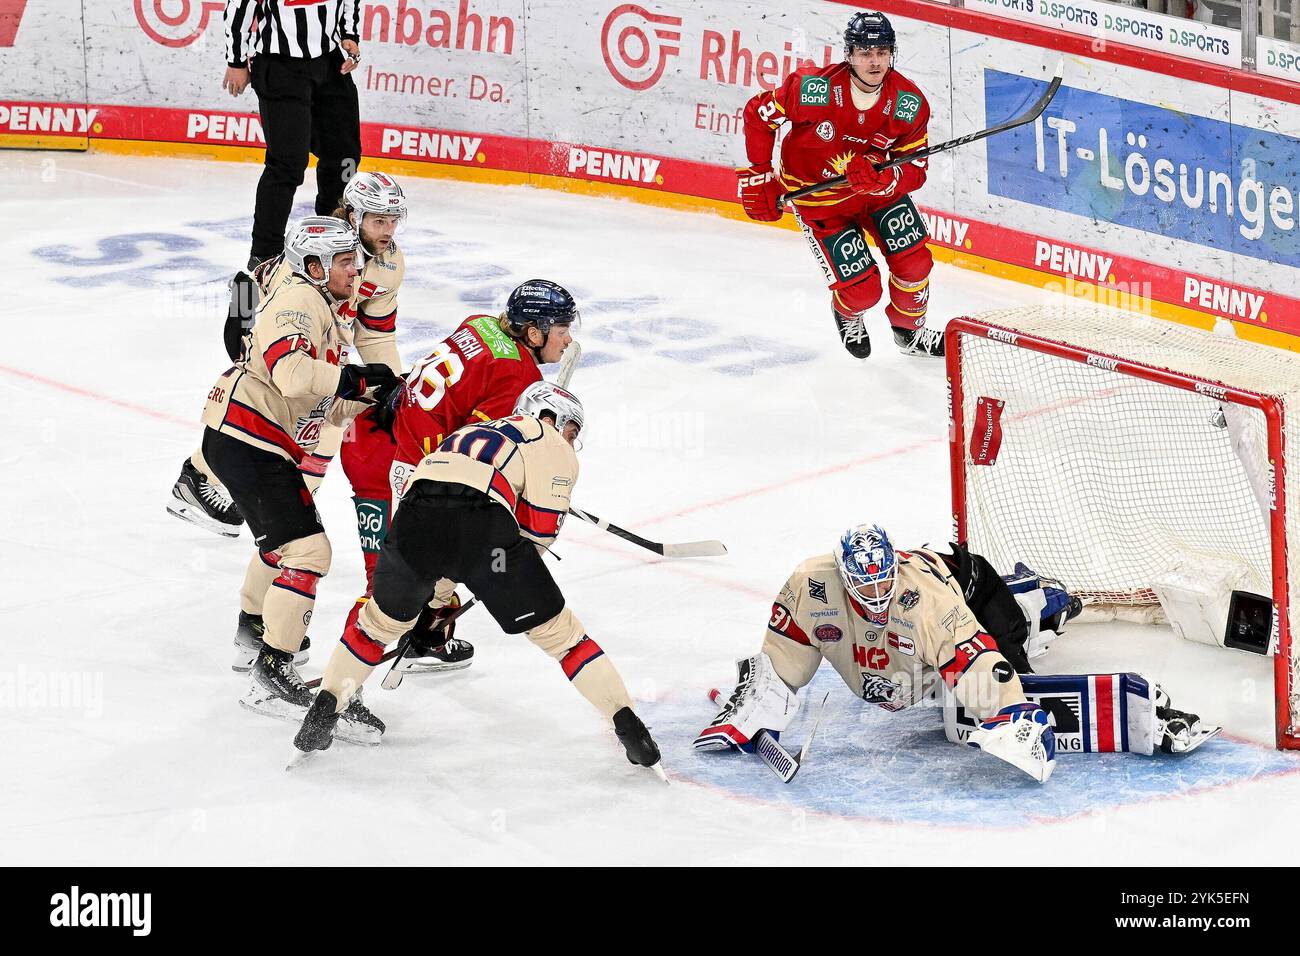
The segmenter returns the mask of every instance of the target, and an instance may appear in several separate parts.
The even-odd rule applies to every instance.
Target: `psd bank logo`
[[[601,33],[601,46],[605,64],[613,77],[626,88],[636,91],[643,91],[655,85],[663,75],[668,57],[679,54],[682,22],[680,17],[652,14],[639,5],[628,3],[614,8],[605,19]]]
[[[207,28],[211,17],[220,17],[224,6],[224,0],[134,0],[134,7],[137,19],[144,32],[155,42],[170,47],[188,47],[203,34]]]

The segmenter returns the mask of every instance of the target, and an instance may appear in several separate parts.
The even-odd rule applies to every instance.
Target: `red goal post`
[[[1142,316],[1065,304],[994,312],[951,320],[946,331],[951,481],[955,537],[986,556],[1004,574],[1019,560],[1059,580],[1089,603],[1155,605],[1152,578],[1172,570],[1236,569],[1250,590],[1272,598],[1276,740],[1279,749],[1300,749],[1300,671],[1292,645],[1289,614],[1300,579],[1300,547],[1287,514],[1300,515],[1300,505],[1287,483],[1287,449],[1300,449],[1300,355]]]

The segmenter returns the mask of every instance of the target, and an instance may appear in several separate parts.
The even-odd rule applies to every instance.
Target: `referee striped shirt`
[[[226,0],[224,11],[227,62],[230,67],[245,67],[250,56],[271,53],[306,59],[328,54],[337,48],[342,40],[359,41],[359,0]]]

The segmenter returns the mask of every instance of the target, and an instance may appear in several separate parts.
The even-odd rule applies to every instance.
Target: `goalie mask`
[[[842,535],[835,556],[837,566],[846,589],[854,600],[860,605],[870,623],[882,625],[888,622],[888,613],[897,574],[897,562],[893,547],[883,529],[878,526],[861,525],[850,529]]]
[[[513,414],[522,414],[540,418],[543,413],[550,413],[555,419],[555,427],[562,434],[569,423],[573,423],[580,433],[584,422],[584,416],[582,404],[577,397],[567,390],[547,381],[539,381],[531,384],[519,395]]]

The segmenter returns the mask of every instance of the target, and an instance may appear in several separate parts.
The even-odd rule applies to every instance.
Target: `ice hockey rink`
[[[775,594],[796,562],[829,549],[847,525],[879,521],[900,547],[947,543],[950,532],[946,398],[943,363],[900,356],[879,308],[870,325],[876,354],[860,364],[834,338],[820,274],[798,234],[700,214],[532,189],[402,178],[411,202],[398,338],[407,363],[474,311],[498,311],[513,286],[537,276],[569,287],[582,309],[583,361],[572,383],[588,410],[575,504],[659,540],[722,538],[727,557],[666,561],[575,520],[566,524],[552,568],[571,606],[619,668],[662,749],[671,786],[628,764],[615,737],[554,664],[521,636],[504,637],[481,609],[465,613],[457,631],[478,648],[470,670],[365,691],[389,732],[374,749],[339,744],[287,774],[294,726],[245,712],[236,704],[247,679],[230,671],[238,591],[252,539],[220,539],[164,512],[181,461],[198,443],[204,394],[228,363],[220,340],[228,274],[245,260],[257,165],[9,152],[1,165],[0,245],[12,274],[0,371],[4,584],[0,599],[0,711],[6,784],[0,791],[0,859],[9,864],[773,864],[954,865],[1291,863],[1300,840],[1281,820],[1300,800],[1300,756],[1272,750],[1270,659],[1176,642],[1168,630],[1113,623],[1074,625],[1036,666],[1040,673],[1139,670],[1225,734],[1185,757],[1064,755],[1045,787],[991,757],[947,743],[936,708],[890,714],[861,703],[826,667],[805,694],[812,703],[831,693],[811,757],[788,787],[751,756],[696,755],[690,741],[714,714],[706,690],[733,681],[735,659],[757,651]],[[364,581],[347,481],[335,468],[317,498],[335,553],[309,628],[315,651],[303,674],[317,676]],[[1045,301],[1046,292],[939,264],[933,276],[930,320]],[[800,743],[814,707],[807,705],[785,738]]]

